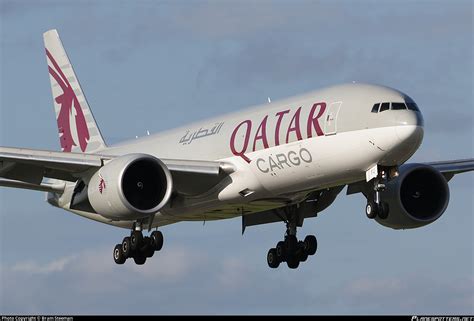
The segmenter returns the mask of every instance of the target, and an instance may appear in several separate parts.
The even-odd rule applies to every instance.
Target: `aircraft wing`
[[[50,178],[74,182],[82,176],[84,172],[100,168],[108,161],[118,156],[103,155],[99,154],[70,153],[31,149],[0,147],[0,186],[59,192],[64,184],[42,182],[46,178]],[[186,194],[198,194],[217,184],[232,169],[221,162],[189,160],[161,159],[171,172],[177,191]],[[200,184],[188,184],[191,182],[200,182]]]
[[[474,159],[464,159],[462,160],[441,161],[426,163],[426,164],[431,166],[435,168],[441,172],[445,177],[448,182],[455,174],[459,174],[465,172],[474,170]]]

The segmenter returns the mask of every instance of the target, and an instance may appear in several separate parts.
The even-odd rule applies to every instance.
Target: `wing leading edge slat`
[[[53,151],[4,147],[0,147],[0,178],[5,179],[1,186],[43,190],[50,188],[42,186],[43,179],[50,178],[74,182],[86,171],[98,169],[108,161],[120,156],[113,156],[100,154],[68,153]],[[221,162],[191,160],[169,159],[161,159],[171,172],[174,178],[177,191],[186,194],[200,194],[221,181],[225,176],[233,171],[233,167]],[[198,182],[193,185],[189,182]]]

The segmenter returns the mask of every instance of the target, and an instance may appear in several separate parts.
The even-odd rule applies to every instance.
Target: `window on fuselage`
[[[378,113],[378,111],[380,103],[377,103],[376,105],[375,103],[371,111],[373,113]]]
[[[407,108],[405,104],[403,103],[399,103],[395,102],[397,103],[391,103],[391,109],[394,110],[406,110]]]
[[[382,112],[390,109],[390,103],[386,102],[382,103],[381,102],[380,112]]]

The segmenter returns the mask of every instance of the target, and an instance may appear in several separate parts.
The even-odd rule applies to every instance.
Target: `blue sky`
[[[133,1],[0,1],[0,145],[59,150],[58,140],[41,33],[52,28],[57,28],[103,133],[109,143],[155,132],[266,101],[268,95],[272,100],[339,83],[354,81],[382,84],[407,92],[418,103],[425,117],[425,136],[423,144],[411,161],[430,161],[473,157],[473,1]],[[296,270],[267,268],[265,253],[283,237],[284,224],[250,227],[242,238],[239,219],[203,223],[182,223],[164,227],[165,245],[145,266],[137,267],[131,261],[120,267],[113,264],[112,249],[128,231],[96,223],[48,206],[42,193],[0,188],[0,313],[97,314],[474,314],[473,174],[456,176],[451,182],[451,200],[447,212],[434,224],[415,230],[393,231],[365,218],[362,195],[346,196],[342,193],[332,207],[305,223],[298,235],[317,234],[319,252]]]

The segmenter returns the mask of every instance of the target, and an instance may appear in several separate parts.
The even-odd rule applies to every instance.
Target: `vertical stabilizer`
[[[54,29],[48,31],[43,34],[53,98],[61,147],[64,152],[83,152],[92,153],[107,147],[103,139],[72,66],[63,47],[57,31]]]

